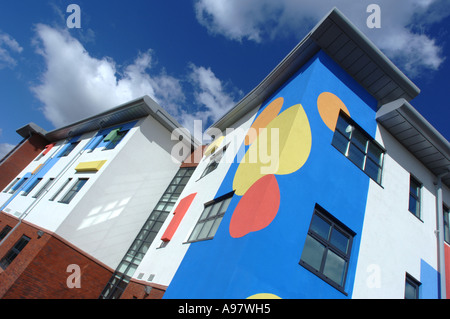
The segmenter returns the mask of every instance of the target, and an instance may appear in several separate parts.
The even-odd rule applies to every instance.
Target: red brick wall
[[[134,281],[132,280],[127,286],[120,299],[134,299],[132,298],[141,299],[162,299],[167,287],[158,284],[146,283],[138,281]],[[151,286],[152,288],[148,295],[145,291],[145,286]]]
[[[0,190],[3,190],[29,163],[37,157],[49,142],[46,139],[39,135],[32,135],[31,137],[18,146],[14,153],[9,157],[2,163],[0,165]]]
[[[53,234],[45,233],[39,239],[37,234],[38,228],[23,222],[11,235],[0,248],[0,258],[2,258],[23,234],[30,237],[30,241],[4,272],[0,267],[0,298],[9,299],[29,298],[50,299],[97,299],[112,274],[112,270],[103,265],[89,256],[77,250],[62,239]],[[71,271],[67,272],[67,266],[76,263],[80,268],[80,288],[68,288],[67,279],[74,273]],[[2,212],[0,216],[0,230],[7,224],[12,227],[17,223],[16,219]]]

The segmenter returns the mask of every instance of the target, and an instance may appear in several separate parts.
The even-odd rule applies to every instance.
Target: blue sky
[[[450,36],[450,1],[446,0],[277,0],[174,0],[156,1],[132,0],[128,1],[72,0],[21,0],[0,3],[0,106],[4,114],[0,118],[0,156],[22,139],[15,130],[32,121],[48,131],[105,110],[146,94],[152,97],[183,124],[192,129],[194,118],[205,122],[203,129],[217,119],[257,85],[293,48],[322,17],[336,6],[368,36],[423,92],[411,102],[444,137],[450,140],[450,106],[447,97],[450,87]],[[66,24],[67,6],[72,3],[79,5],[81,12],[81,29],[69,29]],[[369,4],[378,4],[381,9],[381,29],[369,29],[365,23],[369,14],[365,11]]]

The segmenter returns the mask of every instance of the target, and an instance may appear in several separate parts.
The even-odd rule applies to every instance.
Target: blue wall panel
[[[345,103],[353,119],[373,137],[376,129],[375,114],[377,102],[323,52],[320,52],[300,70],[267,101],[262,105],[261,110],[272,101],[279,97],[285,98],[281,112],[290,107],[300,103],[306,112],[312,132],[312,147],[309,157],[304,166],[292,174],[276,176],[281,196],[281,202],[277,215],[270,225],[259,231],[250,233],[240,238],[232,238],[228,230],[232,214],[241,197],[235,194],[215,236],[212,240],[192,243],[163,298],[246,298],[257,293],[267,293],[274,294],[282,298],[344,298],[351,297],[356,267],[369,183],[369,177],[331,145],[333,133],[323,122],[317,108],[317,98],[323,92],[330,92],[336,95]],[[356,233],[353,244],[345,289],[345,295],[300,265],[299,262],[311,219],[316,203],[322,207]],[[239,163],[233,163],[216,194],[216,198],[231,191],[234,177]]]

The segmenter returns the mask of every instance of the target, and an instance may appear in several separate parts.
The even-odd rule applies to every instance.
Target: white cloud
[[[23,49],[16,40],[9,35],[5,33],[0,32],[0,69],[7,67],[14,67],[17,63],[16,59],[10,54],[17,53],[22,53]]]
[[[227,90],[227,86],[218,78],[210,68],[206,68],[202,66],[197,66],[193,64],[190,64],[190,72],[189,77],[194,90],[194,98],[198,109],[195,111],[183,112],[182,119],[182,125],[184,126],[192,132],[194,132],[194,120],[202,121],[202,128],[205,129],[215,121],[217,120],[236,104],[234,90]]]
[[[57,127],[62,126],[106,110],[144,95],[149,95],[169,111],[174,107],[176,101],[182,101],[184,97],[179,81],[163,72],[151,77],[148,72],[152,69],[152,54],[151,50],[139,54],[132,64],[118,68],[114,60],[108,57],[99,59],[91,56],[79,41],[71,36],[66,30],[58,30],[39,23],[36,27],[37,38],[35,42],[39,54],[43,56],[46,63],[46,70],[41,79],[41,84],[32,87],[32,91],[43,104],[43,114]]]
[[[239,41],[248,40],[259,42],[267,41],[288,34],[302,36],[334,7],[338,8],[383,51],[411,76],[416,76],[422,69],[435,70],[444,62],[440,46],[424,31],[433,23],[438,22],[450,15],[450,2],[446,0],[398,0],[394,1],[386,0],[362,0],[358,1],[350,0],[280,0],[276,1],[268,0],[196,0],[195,7],[197,20],[213,34],[220,34],[230,39]],[[381,29],[369,29],[365,23],[369,15],[366,11],[368,4],[377,3],[381,9],[381,17],[382,25]]]
[[[0,159],[1,161],[4,157],[6,155],[15,147],[14,145],[7,143],[0,143]]]

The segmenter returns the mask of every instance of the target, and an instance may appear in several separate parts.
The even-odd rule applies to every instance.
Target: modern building
[[[450,149],[448,141],[421,116],[410,103],[419,93],[419,89],[335,8],[319,23],[258,86],[212,126],[217,137],[209,147],[182,193],[173,213],[166,221],[135,272],[134,279],[167,287],[163,298],[241,298],[258,297],[291,298],[444,298],[449,296],[450,264],[448,208],[450,204]]]
[[[215,138],[209,146],[200,146],[193,138],[173,139],[170,133],[180,126],[150,99],[143,98],[105,113],[44,135],[52,143],[5,188],[1,196],[0,227],[15,227],[0,234],[0,265],[1,297],[12,298],[25,296],[67,298],[161,298],[168,299],[229,298],[234,299],[257,298],[450,298],[450,231],[449,227],[450,185],[450,144],[410,104],[421,91],[337,9],[332,9],[261,83],[207,130]],[[171,159],[180,142],[188,151],[175,162]],[[73,279],[67,266],[81,268],[81,277]]]
[[[0,219],[0,297],[5,298],[97,298],[133,242],[152,209],[156,205],[178,171],[182,162],[196,145],[188,135],[181,135],[180,125],[149,97],[143,97],[100,114],[53,131],[41,134],[50,142],[0,193],[1,212]],[[178,144],[180,151],[185,149],[185,154],[171,154]]]

